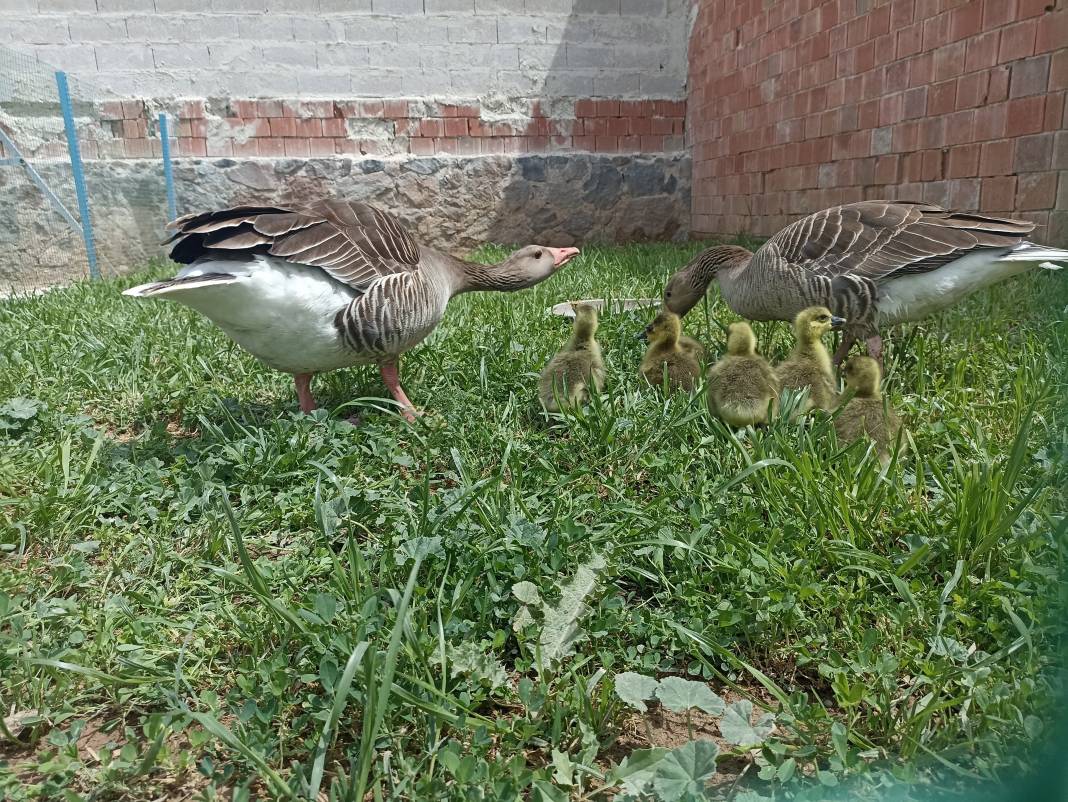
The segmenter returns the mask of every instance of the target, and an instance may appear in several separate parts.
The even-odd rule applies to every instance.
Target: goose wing
[[[790,266],[829,277],[854,276],[878,282],[893,275],[929,272],[976,249],[1010,249],[1019,245],[1035,226],[1032,222],[952,212],[930,204],[911,202],[866,201],[829,208],[813,214],[785,227],[761,248],[775,249]]]
[[[165,244],[173,242],[170,257],[176,262],[188,264],[205,255],[266,253],[295,263],[320,268],[338,281],[360,289],[379,277],[418,270],[420,258],[419,245],[395,217],[363,202],[327,199],[301,205],[275,206],[237,206],[228,209],[180,217],[167,226],[175,232]]]

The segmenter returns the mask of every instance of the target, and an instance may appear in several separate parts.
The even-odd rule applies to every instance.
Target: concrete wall
[[[163,111],[171,121],[180,213],[240,202],[299,201],[320,193],[370,198],[409,221],[426,243],[462,250],[484,240],[557,244],[685,237],[689,215],[689,162],[685,144],[686,43],[693,9],[687,0],[2,0],[4,46],[40,62],[47,87],[50,65],[66,68],[75,80],[79,137],[87,164],[94,219],[102,226],[126,222],[106,238],[106,272],[126,270],[159,253],[152,236],[164,214],[157,117]],[[35,162],[62,161],[66,148],[56,106],[0,96],[0,123]],[[25,260],[37,252],[27,235],[20,260],[0,266],[0,283],[26,272]],[[20,185],[19,206],[33,199],[33,189]]]
[[[772,233],[797,217],[831,205],[868,198],[918,199],[963,209],[1024,217],[1039,224],[1036,239],[1068,245],[1068,139],[1065,95],[1068,88],[1068,8],[1062,0],[787,0],[774,3],[702,0],[690,43],[689,129],[693,144],[694,176],[692,229],[697,233]]]

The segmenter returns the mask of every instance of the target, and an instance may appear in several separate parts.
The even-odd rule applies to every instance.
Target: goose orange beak
[[[554,260],[554,267],[560,268],[574,257],[580,253],[579,248],[569,247],[564,248],[547,248]]]

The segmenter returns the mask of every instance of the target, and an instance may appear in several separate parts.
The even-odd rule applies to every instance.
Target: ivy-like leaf
[[[602,557],[595,555],[591,560],[578,566],[574,577],[560,588],[561,596],[556,605],[543,604],[544,621],[539,643],[541,660],[539,671],[554,667],[571,654],[580,635],[578,620],[589,611],[585,600],[597,587],[598,571],[606,565]]]
[[[728,705],[719,723],[720,732],[723,738],[730,743],[742,747],[752,747],[759,746],[774,729],[774,715],[769,713],[762,715],[755,725],[750,724],[753,708],[752,702],[742,699]]]
[[[534,583],[527,581],[522,581],[512,585],[512,594],[521,602],[528,605],[535,604],[540,604],[542,600],[537,587]]]
[[[420,536],[408,540],[401,544],[394,554],[397,565],[403,565],[410,559],[423,559],[432,554],[439,557],[444,557],[444,551],[441,545],[441,536],[426,537]]]
[[[653,788],[662,802],[673,802],[685,798],[703,798],[707,781],[716,774],[716,759],[720,750],[714,742],[701,740],[690,742],[669,752],[661,761],[656,764],[652,781]]]
[[[470,641],[466,641],[456,645],[449,645],[448,650],[450,665],[450,674],[453,678],[464,675],[477,682],[487,685],[493,690],[506,684],[508,678],[503,666],[497,659],[483,651],[478,644]]]
[[[644,701],[654,698],[661,684],[654,678],[631,672],[623,672],[614,677],[614,688],[617,695],[624,703],[644,713],[649,709]]]
[[[723,700],[708,688],[706,684],[677,677],[668,677],[660,681],[657,697],[665,708],[674,712],[682,712],[695,707],[711,715],[716,716],[722,715],[726,707]]]
[[[30,399],[22,397],[13,397],[0,406],[0,417],[4,417],[16,420],[28,420],[36,416],[45,405],[37,399]]]

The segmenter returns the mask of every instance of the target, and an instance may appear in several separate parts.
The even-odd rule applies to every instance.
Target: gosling
[[[708,375],[708,403],[710,411],[730,426],[739,428],[766,423],[769,410],[777,411],[780,386],[774,372],[765,359],[756,353],[756,339],[750,326],[742,321],[727,326],[727,355],[711,368]]]
[[[652,385],[662,386],[666,377],[669,392],[680,390],[688,392],[692,390],[697,381],[701,371],[700,364],[691,351],[684,349],[680,343],[681,333],[681,320],[676,314],[664,310],[651,322],[638,337],[648,342],[648,347],[640,366],[640,375]]]
[[[837,405],[837,396],[830,356],[822,341],[822,337],[830,330],[839,328],[846,323],[845,319],[835,316],[825,307],[815,306],[803,310],[797,314],[793,325],[796,342],[795,347],[788,358],[775,367],[775,374],[782,389],[810,390],[803,410],[798,410],[802,414],[816,408],[832,411]]]
[[[571,337],[553,357],[541,372],[539,380],[539,400],[547,412],[559,412],[563,406],[572,407],[583,404],[588,398],[591,385],[596,393],[602,390],[606,373],[601,350],[595,338],[598,322],[597,308],[589,304],[580,304],[575,307],[575,317]]]
[[[846,363],[843,369],[847,389],[853,390],[855,394],[843,407],[833,423],[839,440],[850,443],[865,438],[874,441],[880,462],[884,466],[890,462],[890,448],[895,441],[901,426],[900,420],[889,405],[885,404],[880,391],[881,371],[877,360],[866,356],[855,356]]]

